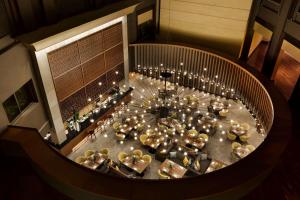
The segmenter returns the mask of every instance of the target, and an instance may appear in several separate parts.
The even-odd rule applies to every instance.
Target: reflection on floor
[[[281,52],[279,58],[279,63],[278,70],[274,78],[274,82],[276,86],[286,98],[287,99],[289,99],[297,82],[298,78],[300,74],[300,63],[296,60],[287,54],[288,53]]]
[[[256,122],[247,109],[238,100],[237,102],[229,100],[230,107],[229,108],[229,113],[227,117],[218,121],[219,125],[215,134],[209,137],[209,142],[204,150],[214,160],[220,161],[228,165],[236,161],[233,159],[231,154],[232,150],[231,145],[233,143],[226,138],[226,131],[229,129],[231,120],[247,123],[250,127],[249,132],[251,136],[247,143],[256,147],[262,143],[265,137],[263,134],[258,134],[256,131]],[[97,138],[94,140],[88,140],[78,149],[70,154],[68,157],[72,160],[81,155],[83,155],[86,150],[98,150],[102,148],[109,148],[109,157],[118,163],[118,153],[122,151],[125,152],[129,152],[133,148],[142,150],[144,154],[150,154],[152,157],[152,162],[149,170],[146,171],[144,178],[151,179],[159,178],[157,172],[162,162],[155,160],[154,154],[151,155],[141,144],[140,140],[128,139],[122,144],[116,140],[113,128],[111,127],[106,129],[105,133],[96,133]],[[144,115],[146,123],[146,125],[151,125],[151,127],[156,127],[156,122],[155,117],[149,113],[143,114],[144,109],[140,108],[139,106],[143,100],[140,98],[150,98],[155,92],[157,95],[157,90],[159,87],[163,87],[164,82],[141,76],[137,74],[130,76],[130,86],[134,87],[132,99],[134,101],[129,105],[130,115],[139,113]],[[208,113],[207,108],[211,99],[215,99],[216,97],[199,91],[181,87],[178,88],[180,99],[188,95],[194,95],[200,102],[198,109],[204,114]],[[225,98],[220,100],[225,102]],[[117,122],[120,119],[116,119]],[[146,127],[144,131],[148,128]]]
[[[263,70],[262,69],[263,64],[265,55],[267,51],[268,45],[268,43],[266,42],[261,42],[256,48],[253,52],[249,58],[247,62],[249,65],[253,67],[259,71]]]
[[[287,99],[289,99],[300,74],[300,63],[282,50],[281,51],[278,59],[278,70],[274,78],[274,82],[276,86],[281,92],[285,97]],[[265,42],[261,42],[257,48],[255,50],[248,60],[248,64],[253,67],[257,69],[259,71],[261,71],[264,59],[264,57],[266,53],[268,45],[269,44]]]

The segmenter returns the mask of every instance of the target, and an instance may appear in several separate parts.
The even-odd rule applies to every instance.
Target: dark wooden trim
[[[156,19],[156,5],[154,4],[155,5],[151,5],[142,9],[136,11],[136,24],[137,36],[137,40],[141,39],[140,38],[140,33],[138,27],[138,15],[142,14],[148,11],[152,10],[152,14],[153,28],[155,29],[154,33],[156,33],[156,25],[155,27]]]
[[[299,47],[299,39],[295,38],[297,34],[297,30],[298,24],[294,23],[292,19],[295,15],[296,10],[297,6],[300,2],[293,0],[286,0],[281,2],[280,8],[280,12],[278,12],[276,21],[268,19],[271,17],[266,14],[262,9],[256,17],[256,21],[269,29],[273,32],[272,37],[267,50],[265,57],[263,66],[262,71],[267,77],[272,78],[277,71],[276,64],[279,53],[282,46],[283,39],[286,39],[292,43]]]
[[[281,1],[281,4],[278,3],[274,1],[270,0],[263,0],[262,2],[262,6],[272,11],[273,12],[274,12],[278,14],[280,13],[282,6],[283,1],[282,3]]]
[[[240,57],[240,59],[246,61],[248,58],[248,56],[252,40],[254,32],[253,28],[254,26],[256,16],[259,10],[260,4],[261,4],[261,0],[256,0],[258,1],[253,1],[251,7],[248,20],[247,23],[246,34],[244,40]]]
[[[57,8],[56,9],[56,4],[55,0],[40,0],[42,5],[42,11],[45,18],[45,20],[47,23],[48,24],[54,23],[58,21],[59,20],[58,11],[56,10]]]
[[[286,32],[285,37],[284,39],[291,43],[293,45],[299,48],[300,50],[300,40],[297,39],[287,33]]]
[[[300,41],[300,24],[295,22],[296,21],[293,21],[289,19],[290,20],[287,20],[285,28],[285,30],[284,30],[286,34],[287,34],[294,38],[295,40]]]
[[[256,16],[256,21],[260,24],[268,29],[273,32],[274,26],[270,23],[264,20],[258,16]]]
[[[271,78],[276,71],[275,68],[276,63],[282,44],[285,35],[284,31],[288,15],[289,15],[293,1],[294,0],[286,0],[284,1],[283,2],[281,12],[275,27],[274,28],[271,40],[268,47],[264,61],[264,63],[262,69],[262,73],[268,77]]]
[[[15,0],[2,0],[2,4],[6,13],[10,26],[12,33],[17,33],[18,29],[23,27],[23,26],[21,22],[21,18],[17,3]]]
[[[0,55],[4,53],[15,46],[16,45],[20,43],[17,41],[15,41],[13,42],[1,49],[0,50]]]
[[[28,44],[31,44],[44,39],[51,36],[59,33],[73,28],[96,19],[103,17],[112,13],[117,12],[125,8],[132,6],[140,4],[140,0],[123,0],[121,1],[117,1],[105,6],[100,8],[96,10],[91,10],[91,11],[76,15],[60,21],[55,24],[43,27],[29,33],[26,33],[22,35],[17,36],[16,39],[17,38],[21,41]]]
[[[296,22],[296,23],[300,23],[300,21],[297,22],[296,20],[298,14],[300,14],[299,10],[300,8],[300,1],[296,0],[294,0],[293,5],[292,3],[292,8],[290,14],[288,18],[289,19],[292,21]]]
[[[299,115],[300,111],[300,76],[299,74],[298,80],[295,86],[292,94],[289,100],[289,103],[293,109],[293,112],[298,115]]]
[[[279,14],[270,9],[266,7],[261,4],[259,11],[257,16],[265,21],[266,21],[271,24],[273,25],[271,26],[276,26],[279,16]]]
[[[158,18],[157,29],[156,28],[158,34],[160,31],[160,17],[161,11],[160,13],[161,5],[161,0],[158,0],[158,11],[157,9],[158,14]]]

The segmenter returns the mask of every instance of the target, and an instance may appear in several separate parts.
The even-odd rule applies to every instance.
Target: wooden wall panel
[[[124,75],[124,64],[123,63],[121,64],[116,67],[115,66],[115,70],[114,68],[115,72],[117,72],[117,75],[116,80],[119,82],[125,78]]]
[[[87,62],[82,65],[84,81],[85,85],[96,79],[100,76],[104,74],[106,70],[105,66],[104,55],[105,54],[101,54],[99,55],[93,59]]]
[[[87,99],[90,98],[94,100],[98,98],[99,94],[103,94],[108,91],[113,86],[113,82],[117,83],[124,79],[124,64],[122,36],[122,24],[120,23],[81,39],[71,44],[56,50],[48,54],[48,59],[51,70],[58,99],[60,106],[62,116],[64,121],[73,115],[73,110],[78,111],[88,104]],[[99,86],[99,82],[103,83]]]
[[[107,70],[111,70],[113,68],[117,65],[123,62],[123,44],[120,44],[112,48],[105,52],[106,68]]]
[[[160,13],[160,36],[164,39],[185,43],[191,43],[203,46],[208,48],[213,49],[236,56],[238,55],[244,36],[252,0],[183,0],[161,0]]]
[[[108,89],[106,77],[106,73],[98,78],[97,79],[86,86],[86,92],[87,98],[91,98],[93,100],[97,99],[99,96],[99,94],[101,94],[105,93]],[[101,85],[99,84],[100,82],[101,84]]]
[[[72,116],[74,111],[78,111],[84,107],[87,103],[87,100],[85,92],[85,88],[83,88],[60,103],[60,107],[63,120],[64,121],[71,117]]]
[[[55,79],[54,80],[57,96],[59,101],[61,101],[75,92],[82,88],[84,84],[83,83],[82,70],[80,66],[76,68]]]
[[[89,36],[84,38],[78,41],[79,53],[81,61],[81,63],[85,62],[90,59],[101,53],[103,50],[102,37],[102,33],[101,31]]]
[[[118,24],[113,26],[109,28],[104,30],[103,33],[103,46],[105,50],[106,50],[122,42],[122,24],[120,23]]]
[[[80,60],[78,50],[78,46],[76,42],[65,46],[61,48],[51,52],[48,55],[48,59],[53,78],[55,78],[69,70],[79,65],[80,64]]]
[[[107,84],[108,88],[112,87],[113,86],[113,82],[117,83],[118,81],[117,82],[117,77],[115,71],[115,69],[111,69],[113,70],[108,71],[106,75],[107,79]]]

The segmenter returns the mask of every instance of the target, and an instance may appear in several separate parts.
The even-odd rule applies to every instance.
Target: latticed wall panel
[[[124,78],[124,64],[122,34],[122,23],[117,24],[95,33],[63,47],[48,53],[48,59],[51,72],[56,91],[57,97],[60,104],[61,113],[64,121],[73,115],[73,110],[77,111],[87,105],[87,98],[97,99],[100,95],[110,90],[114,81],[116,84]]]
[[[78,46],[77,42],[75,42],[51,52],[48,55],[48,59],[50,67],[50,68],[53,78],[55,78],[60,75],[72,69],[80,64],[80,59],[78,50]]]

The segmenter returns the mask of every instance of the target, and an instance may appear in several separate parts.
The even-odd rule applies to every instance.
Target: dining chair
[[[143,131],[145,126],[144,123],[139,123],[137,126],[136,130],[139,132],[142,132]]]
[[[116,139],[119,141],[124,141],[126,137],[123,133],[117,132],[115,132]]]
[[[128,154],[124,152],[120,152],[118,155],[118,159],[120,162],[124,162],[124,161]]]
[[[234,150],[242,146],[241,144],[237,142],[233,142],[231,146],[232,148],[232,150]]]
[[[132,151],[133,155],[139,156],[137,157],[142,157],[143,156],[143,152],[139,149],[135,149],[134,151],[133,149],[133,153]]]
[[[158,170],[158,174],[160,179],[170,179],[170,176],[169,176],[163,172],[159,169]]]
[[[146,139],[149,137],[145,134],[141,134],[139,138],[141,143],[144,145],[145,145]]]
[[[250,128],[249,124],[245,123],[241,123],[241,127],[243,127],[245,131],[246,129],[248,131]]]
[[[120,122],[114,122],[112,126],[115,132],[119,132],[120,130],[120,124],[121,126]]]
[[[86,158],[87,157],[88,157],[94,154],[96,152],[93,150],[87,150],[87,152],[86,150],[84,154]]]
[[[152,157],[149,155],[143,155],[142,158],[144,161],[150,164],[152,161]]]
[[[251,152],[253,152],[255,149],[256,148],[252,145],[246,145],[246,148]]]
[[[247,142],[251,135],[248,133],[245,134],[240,136],[239,135],[239,139],[243,142]]]
[[[227,109],[221,109],[223,110],[219,111],[219,115],[222,117],[227,117],[229,112],[229,110]]]
[[[194,162],[194,166],[193,166],[196,171],[200,171],[201,167],[199,160],[198,159]]]
[[[100,149],[99,153],[104,155],[108,155],[109,151],[108,148],[103,148],[101,149]]]
[[[87,160],[87,158],[83,156],[78,156],[75,160],[75,162],[81,165],[82,164]]]
[[[228,139],[234,141],[232,140],[236,140],[237,136],[234,134],[229,132],[228,131],[227,136]]]
[[[207,142],[209,138],[207,134],[202,133],[198,135],[200,136],[199,137],[204,139],[205,141],[206,142]]]

